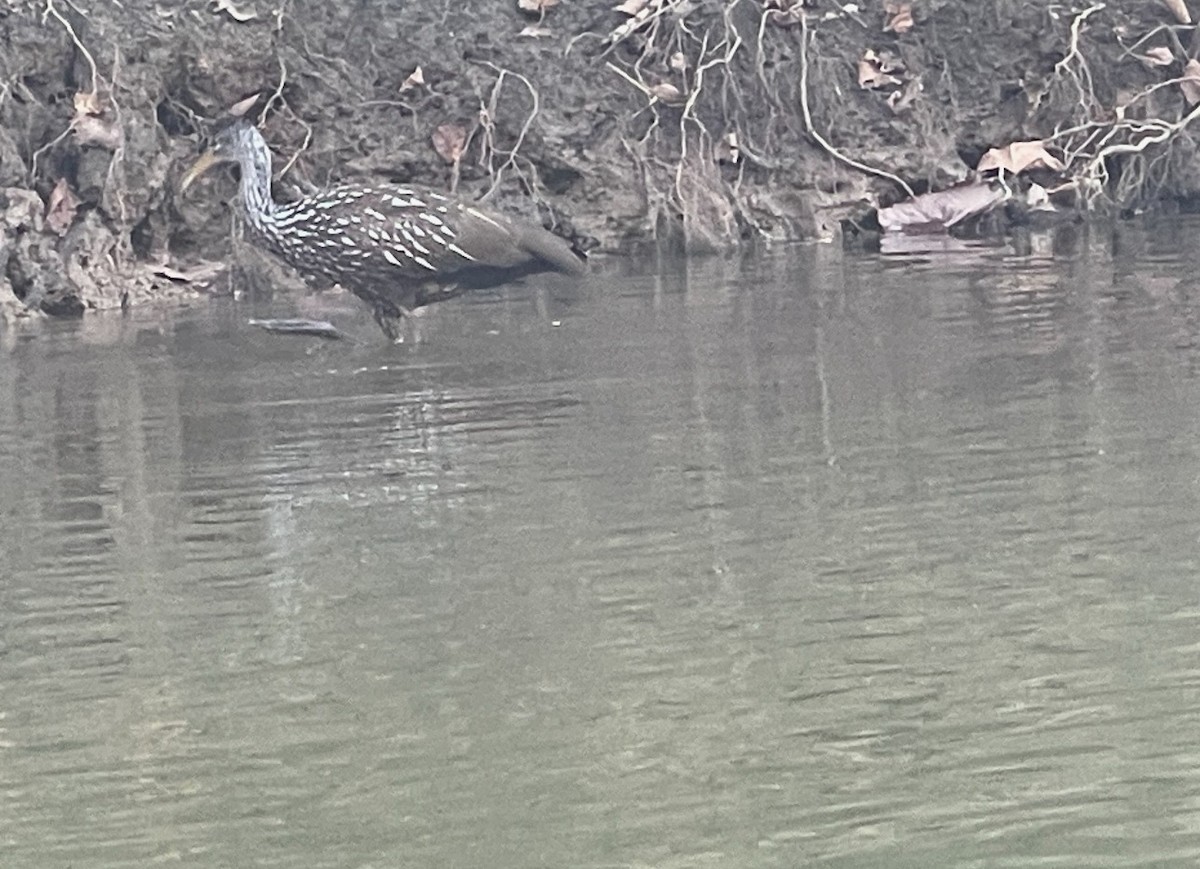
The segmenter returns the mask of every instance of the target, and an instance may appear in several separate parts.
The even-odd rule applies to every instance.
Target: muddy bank
[[[229,287],[212,266],[230,261],[232,175],[181,201],[175,182],[202,139],[236,104],[249,98],[278,157],[277,196],[288,197],[335,180],[382,179],[451,188],[533,217],[586,245],[618,251],[653,239],[699,251],[759,240],[841,237],[871,224],[874,209],[965,181],[987,150],[1039,141],[1050,158],[1005,179],[1016,193],[1037,181],[1058,209],[1119,211],[1196,197],[1200,184],[1191,121],[1200,86],[1188,81],[1195,34],[1182,3],[1052,6],[1019,0],[838,3],[771,0],[632,0],[613,10],[611,2],[529,0],[480,3],[295,0],[124,0],[27,0],[0,9],[0,217],[0,315],[31,309],[62,316]]]

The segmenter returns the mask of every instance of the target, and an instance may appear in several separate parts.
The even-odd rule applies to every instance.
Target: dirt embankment
[[[1188,83],[1197,43],[1182,0],[1062,5],[1030,0],[872,0],[856,5],[820,0],[634,0],[523,0],[465,2],[402,0],[12,0],[0,10],[0,218],[0,313],[31,309],[64,315],[195,291],[211,273],[195,265],[229,259],[229,183],[180,201],[175,182],[204,135],[238,102],[259,93],[254,108],[279,159],[281,197],[338,180],[379,178],[448,187],[530,214],[568,235],[615,251],[653,239],[702,251],[757,239],[836,238],[875,208],[964,181],[985,150],[1039,140],[1059,165],[1031,169],[1065,208],[1128,208],[1195,196],[1200,186],[1191,122],[1200,82]]]

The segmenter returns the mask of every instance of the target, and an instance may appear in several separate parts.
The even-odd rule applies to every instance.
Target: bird
[[[538,225],[426,188],[389,183],[339,185],[288,203],[276,203],[271,193],[272,153],[260,130],[247,119],[238,119],[217,132],[210,145],[180,179],[181,195],[216,164],[235,163],[240,169],[239,195],[241,211],[249,237],[309,279],[324,279],[339,284],[370,305],[376,322],[392,342],[403,341],[402,323],[419,307],[473,290],[497,286],[529,275],[548,272],[579,276],[586,271],[586,257],[561,237]]]

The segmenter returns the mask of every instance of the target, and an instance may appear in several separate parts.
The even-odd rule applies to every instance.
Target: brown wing
[[[299,268],[313,269],[344,283],[422,283],[430,281],[478,283],[481,275],[488,274],[487,282],[502,279],[505,272],[524,273],[549,270],[576,273],[582,270],[582,262],[565,241],[533,224],[453,200],[439,193],[392,185],[368,187],[339,187],[279,209],[273,222],[286,238],[269,240],[279,253]]]

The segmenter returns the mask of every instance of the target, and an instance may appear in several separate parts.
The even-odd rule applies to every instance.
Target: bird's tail
[[[586,270],[586,256],[561,237],[541,228],[531,228],[522,239],[522,247],[531,254],[544,262],[553,270],[575,276],[582,275]]]

